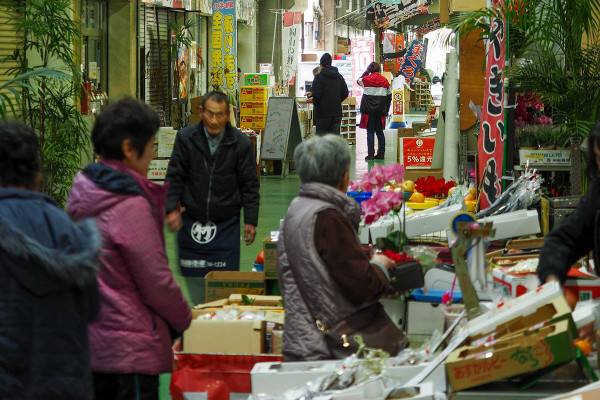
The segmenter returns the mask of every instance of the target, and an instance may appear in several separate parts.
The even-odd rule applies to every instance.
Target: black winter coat
[[[257,226],[259,210],[259,183],[257,175],[255,155],[249,138],[243,133],[227,123],[222,140],[213,157],[210,153],[202,122],[184,128],[178,132],[165,179],[170,185],[167,196],[166,209],[167,213],[178,209],[179,201],[191,217],[204,223],[209,221],[218,223],[240,214],[242,207],[244,211],[244,223]]]
[[[89,221],[81,225],[75,225],[59,207],[48,197],[42,194],[24,190],[0,188],[0,399],[62,399],[84,400],[93,398],[91,374],[89,362],[87,325],[99,312],[99,298],[96,277],[97,266],[96,262],[101,240],[94,223]]]
[[[338,117],[342,116],[342,110],[341,103],[348,97],[349,93],[347,85],[343,77],[338,71],[336,67],[327,66],[322,68],[321,72],[317,74],[313,81],[312,92],[315,115],[315,118]]]
[[[600,268],[598,261],[600,254],[599,218],[600,214],[600,181],[596,180],[589,187],[587,192],[581,199],[573,213],[562,219],[559,223],[545,238],[544,245],[541,250],[537,272],[540,280],[543,284],[549,275],[555,275],[564,284],[570,266],[579,259],[593,250],[596,269]]]

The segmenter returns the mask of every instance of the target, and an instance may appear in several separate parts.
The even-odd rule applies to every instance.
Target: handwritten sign
[[[284,97],[274,97],[269,99],[266,121],[261,151],[262,159],[277,160],[282,160],[291,159],[296,145],[302,141],[298,116],[295,105],[294,98]]]
[[[235,85],[237,81],[236,47],[237,43],[236,34],[236,25],[235,0],[213,0],[212,32],[211,41],[212,48],[211,57],[211,74],[213,83],[212,86],[228,92],[232,92],[236,90]]]

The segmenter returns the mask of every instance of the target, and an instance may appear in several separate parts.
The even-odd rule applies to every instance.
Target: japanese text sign
[[[237,80],[236,48],[237,44],[236,29],[235,0],[213,0],[212,32],[211,41],[211,74],[213,82],[212,86],[221,90],[230,91],[235,91]]]
[[[363,89],[357,82],[370,63],[373,62],[374,52],[374,46],[373,39],[368,37],[351,38],[351,45],[352,67],[353,76],[352,80],[353,84],[353,94],[357,101],[359,105],[362,97]]]
[[[431,166],[435,141],[435,138],[425,138],[403,137],[401,143],[401,163],[406,168],[430,168]]]
[[[409,84],[412,84],[413,81],[420,68],[423,58],[426,53],[426,45],[423,44],[415,40],[411,44],[409,48],[404,59],[401,70],[406,79]]]
[[[294,84],[294,79],[296,74],[298,58],[298,51],[300,43],[302,16],[302,12],[284,12],[283,21],[282,39],[283,55],[283,81],[289,85]]]
[[[504,21],[495,18],[492,23],[492,31],[496,33],[487,44],[487,70],[483,101],[480,133],[478,139],[478,182],[483,181],[481,193],[480,210],[485,209],[497,199],[501,193],[501,185],[503,170],[504,136],[504,82],[505,54]]]

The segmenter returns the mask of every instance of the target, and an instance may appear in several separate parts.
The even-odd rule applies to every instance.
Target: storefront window
[[[107,99],[107,92],[106,94],[108,76],[107,65],[107,0],[82,0],[81,7],[82,39],[81,67],[84,83],[85,90],[89,92],[90,96],[89,103],[91,114],[99,111],[101,106]]]

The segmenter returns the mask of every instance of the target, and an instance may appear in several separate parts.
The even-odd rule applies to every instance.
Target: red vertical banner
[[[504,80],[505,58],[505,22],[494,18],[491,31],[496,33],[487,44],[487,69],[480,131],[478,141],[478,181],[481,185],[480,210],[485,209],[498,198],[502,190],[502,184],[504,145]]]
[[[360,104],[363,91],[362,87],[357,82],[370,63],[374,61],[374,46],[373,39],[368,37],[357,38],[351,39],[352,72],[353,78],[353,95],[357,100],[357,104]]]

